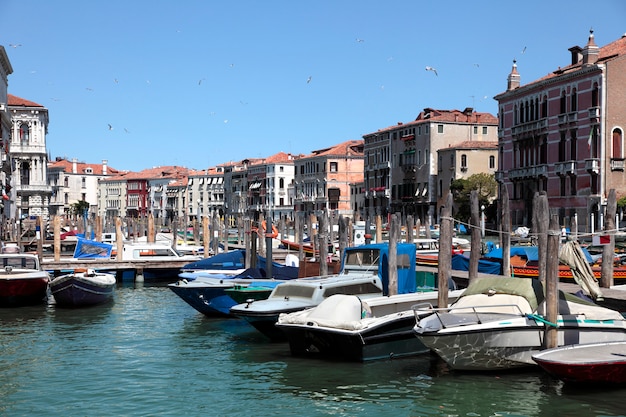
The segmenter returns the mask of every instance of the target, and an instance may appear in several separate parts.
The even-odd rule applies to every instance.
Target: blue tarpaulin
[[[78,238],[77,243],[75,249],[73,257],[76,258],[110,258],[113,247],[113,245],[108,244],[100,242],[89,240],[79,237]]]

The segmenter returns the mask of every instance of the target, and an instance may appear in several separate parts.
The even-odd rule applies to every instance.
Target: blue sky
[[[504,91],[514,57],[524,85],[570,62],[570,46],[585,45],[591,27],[599,47],[612,42],[626,32],[626,2],[622,0],[497,2],[488,0],[462,1],[385,1],[358,0],[312,1],[136,1],[0,0],[0,43],[5,47],[14,71],[8,79],[8,93],[39,103],[49,109],[48,151],[53,158],[59,156],[95,164],[106,158],[113,168],[135,170],[170,164],[202,169],[230,161],[269,156],[281,151],[306,154],[402,122],[412,121],[425,107],[462,110],[467,107],[496,115],[497,109],[493,96]],[[426,71],[426,66],[434,67],[438,72]]]

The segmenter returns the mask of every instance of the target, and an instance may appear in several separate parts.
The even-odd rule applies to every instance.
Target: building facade
[[[11,139],[11,118],[8,106],[8,77],[13,71],[12,67],[4,47],[0,44],[0,198],[0,215],[3,220],[9,216],[11,205],[11,199],[9,190],[11,177],[11,164],[9,163],[8,152]]]
[[[580,231],[592,232],[602,227],[608,192],[615,188],[619,198],[626,193],[626,178],[624,168],[624,130],[626,126],[626,36],[603,47],[597,47],[592,31],[584,47],[575,46],[568,49],[572,57],[569,63],[528,84],[522,85],[515,61],[508,77],[506,91],[496,96],[499,108],[499,166],[497,177],[500,186],[508,188],[513,226],[519,225],[530,226],[533,213],[533,198],[536,192],[546,192],[551,212],[558,215],[562,226],[569,227],[574,219]]]
[[[49,215],[49,207],[52,190],[47,181],[47,160],[46,137],[48,125],[48,110],[40,104],[8,94],[8,106],[11,117],[11,132],[8,153],[12,169],[10,185],[13,191],[14,204],[10,208],[9,217],[22,219],[31,216],[42,216],[46,219]]]
[[[314,151],[309,155],[298,158],[294,161],[294,200],[295,210],[307,214],[318,213],[325,210],[337,217],[341,215],[352,218],[354,214],[351,202],[352,184],[363,182],[364,158],[364,140],[351,140],[331,147]]]
[[[52,191],[52,195],[50,199],[49,208],[50,215],[65,215],[69,213],[71,206],[79,201],[85,201],[89,203],[89,208],[90,214],[94,216],[104,214],[99,211],[100,198],[99,181],[109,176],[119,175],[118,170],[108,166],[107,160],[103,160],[101,164],[91,164],[83,162],[78,162],[77,159],[68,160],[64,158],[57,158],[48,164],[47,181]]]
[[[410,214],[423,221],[428,220],[431,225],[437,221],[437,206],[441,204],[438,191],[439,185],[438,176],[440,169],[449,169],[447,160],[439,161],[438,154],[439,150],[467,142],[497,142],[498,119],[489,113],[475,112],[471,107],[464,110],[441,110],[425,108],[414,121],[407,123],[400,123],[363,136],[365,143],[365,170],[364,174],[365,206],[366,215],[371,217],[375,215],[387,216],[392,213]]]

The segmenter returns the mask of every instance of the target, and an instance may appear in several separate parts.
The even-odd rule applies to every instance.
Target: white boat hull
[[[437,332],[415,333],[421,342],[436,353],[453,369],[479,371],[509,369],[537,365],[531,356],[543,349],[545,326],[529,317],[507,317],[499,321],[491,322],[487,329],[484,324],[475,324],[467,326],[444,328]],[[558,322],[558,346],[597,342],[626,341],[626,329],[624,322],[588,320],[583,316],[560,316]]]

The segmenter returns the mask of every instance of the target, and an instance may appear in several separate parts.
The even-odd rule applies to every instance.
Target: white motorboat
[[[233,306],[230,311],[234,315],[245,319],[258,330],[273,340],[285,340],[285,334],[275,326],[281,313],[289,313],[316,306],[333,294],[347,294],[358,295],[361,299],[380,296],[387,293],[389,284],[388,262],[389,254],[389,243],[380,243],[346,248],[343,257],[343,267],[340,274],[321,277],[304,278],[288,281],[277,286],[266,300],[251,301]],[[397,281],[398,293],[415,292],[415,244],[398,243],[397,248],[398,279]]]
[[[436,304],[438,300],[438,291],[433,290],[363,299],[359,296],[337,294],[326,299],[313,308],[288,314],[281,314],[276,325],[286,336],[293,356],[320,356],[358,362],[405,357],[430,351],[414,336],[413,329],[415,322],[413,307],[417,304]],[[449,302],[454,302],[464,290],[453,290],[448,293]]]
[[[473,281],[458,300],[447,308],[427,309],[415,309],[417,320],[414,330],[417,337],[422,343],[440,356],[454,370],[499,370],[536,365],[531,356],[543,349],[546,326],[556,326],[558,330],[558,346],[596,342],[626,341],[626,321],[620,313],[594,304],[572,295],[560,292],[558,309],[559,313],[557,323],[549,323],[545,318],[546,307],[542,285],[539,280],[531,278],[484,277]],[[435,313],[422,318],[429,311]]]

